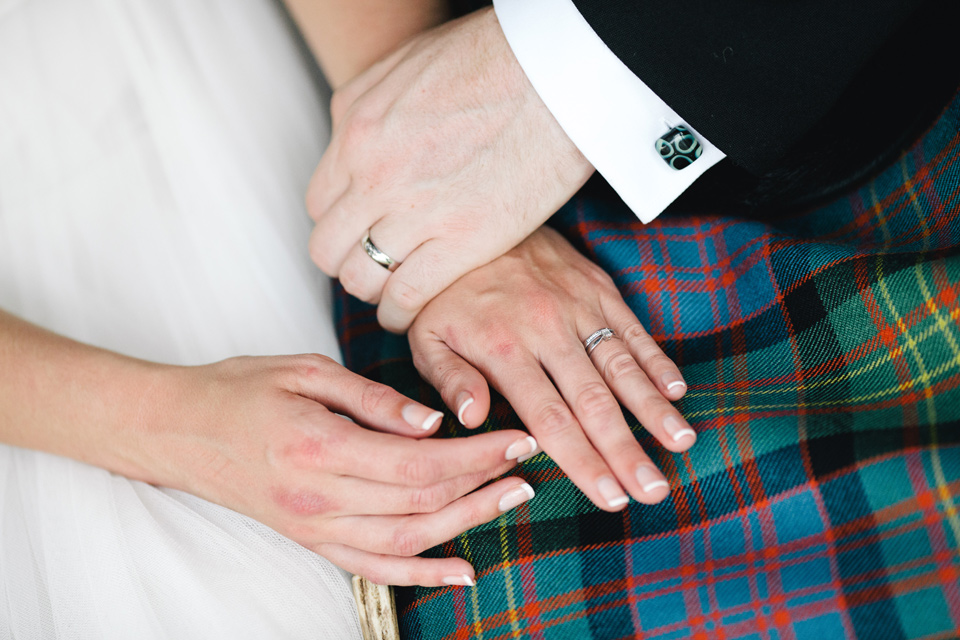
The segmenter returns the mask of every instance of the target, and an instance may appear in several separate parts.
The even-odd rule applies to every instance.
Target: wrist
[[[130,478],[154,484],[179,488],[174,463],[177,455],[170,445],[183,425],[184,379],[189,368],[131,360],[122,365],[122,374],[114,392],[122,401],[116,403],[116,411],[110,420],[109,437],[102,443],[89,462]]]

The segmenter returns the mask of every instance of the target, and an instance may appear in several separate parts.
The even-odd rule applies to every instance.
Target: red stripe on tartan
[[[924,524],[917,520],[883,531],[876,531],[877,526],[889,523],[921,510],[924,497],[915,497],[877,512],[877,517],[864,517],[820,534],[778,545],[775,535],[764,535],[763,552],[757,553],[748,545],[746,553],[719,560],[683,563],[681,567],[648,573],[638,580],[635,576],[626,586],[630,595],[636,587],[680,579],[682,584],[645,593],[637,601],[667,595],[682,590],[691,591],[685,577],[704,573],[715,578],[709,584],[715,584],[718,571],[738,567],[723,573],[722,579],[778,574],[784,568],[840,552],[846,553],[919,528]],[[763,606],[772,606],[771,623],[778,628],[808,616],[797,613],[806,611],[811,616],[827,611],[844,610],[837,602],[826,609],[824,600],[801,607],[791,606],[789,614],[785,608],[788,600],[813,595],[831,588],[847,594],[849,606],[860,606],[938,584],[941,573],[933,568],[927,576],[914,576],[890,582],[895,588],[878,589],[873,583],[879,580],[890,580],[892,574],[910,570],[929,563],[929,559],[921,558],[846,577],[841,588],[833,582],[792,591],[788,596],[781,591],[749,603],[707,616],[716,622],[749,609],[757,611]],[[550,612],[596,597],[608,597],[612,591],[625,590],[623,579],[540,600],[538,611]],[[709,530],[716,523],[737,518],[742,520],[745,533],[749,533],[749,513],[756,513],[762,521],[773,522],[766,504],[674,534],[628,539],[622,542],[590,546],[585,549],[597,549],[680,534],[690,540],[695,529]],[[629,595],[624,598],[591,607],[558,619],[569,620],[624,604],[637,596]],[[481,626],[486,629],[510,623],[505,612],[481,620]],[[553,552],[524,558],[518,561],[526,563],[571,552]],[[419,606],[442,595],[447,590],[437,590],[428,597],[419,599],[412,606]],[[805,486],[778,496],[782,500],[811,489]],[[545,629],[558,623],[541,621],[525,631]],[[960,480],[947,485],[951,491],[960,491]],[[663,634],[673,626],[648,630]],[[495,567],[484,571],[483,575],[503,570]],[[812,553],[803,553],[816,546],[825,547]],[[446,636],[450,638],[472,637],[468,634]],[[843,538],[857,538],[845,543]],[[690,624],[699,622],[691,616]],[[800,557],[783,559],[792,554]],[[929,489],[919,496],[929,495]],[[753,536],[745,535],[747,541]]]
[[[757,378],[743,382],[699,384],[692,388],[697,391],[709,390],[722,391],[733,391],[776,386],[788,383],[811,379],[836,371],[842,371],[854,363],[883,348],[890,352],[901,349],[900,360],[894,363],[898,370],[898,379],[901,385],[912,381],[912,375],[903,376],[904,366],[909,373],[909,364],[902,361],[906,357],[896,337],[902,330],[886,322],[886,318],[869,288],[860,291],[865,306],[874,321],[877,330],[872,338],[843,355],[811,368],[799,369],[795,373],[771,378]],[[932,312],[928,304],[924,302],[900,317],[902,324],[907,332],[931,316]],[[960,282],[951,285],[941,282],[936,283],[941,289],[939,296],[944,302],[944,306],[960,296]],[[917,393],[907,392],[901,397],[908,402],[918,402]],[[794,333],[786,319],[789,336]],[[857,407],[873,407],[878,406],[868,404]],[[860,267],[867,268],[867,265],[858,265],[858,272]],[[882,407],[894,406],[889,404]]]
[[[677,537],[679,542],[680,552],[680,564],[673,577],[679,577],[680,582],[675,592],[681,593],[686,618],[694,635],[706,631],[705,621],[697,588],[696,572],[690,568],[696,564],[695,534],[697,530],[691,528],[679,533]],[[644,585],[643,579],[637,581],[639,586]],[[640,597],[637,601],[641,601],[647,598]]]
[[[911,182],[934,181],[954,165],[951,157],[960,141],[960,136],[956,136],[942,148],[932,161],[925,164],[911,177]],[[854,219],[831,233],[820,236],[819,240],[835,242],[850,243],[854,239],[864,237],[867,233],[875,231],[877,222],[875,216],[870,216],[865,219],[861,216],[855,215]],[[884,211],[888,226],[893,224],[898,216],[908,209],[906,198],[908,191],[908,185],[903,183],[880,200],[880,209]],[[899,234],[898,238],[909,238],[903,241],[891,244],[890,247],[902,246],[916,241],[913,235],[922,234],[919,224],[912,227],[907,231]],[[880,247],[871,237],[870,241],[863,240],[861,247]],[[805,213],[795,217],[803,217]],[[907,154],[913,153],[912,149]]]
[[[468,589],[450,587],[444,590],[452,593],[454,614],[454,618],[456,622],[457,628],[463,630],[468,628],[469,623],[467,619],[466,612],[467,603],[465,597]],[[463,636],[464,640],[469,636]]]
[[[922,510],[924,523],[930,545],[938,566],[937,575],[941,589],[948,603],[948,608],[955,628],[960,627],[960,590],[957,583],[957,573],[953,561],[953,553],[944,531],[944,518],[938,513],[940,500],[933,494],[940,489],[936,484],[931,487],[920,455],[915,453],[906,457],[908,474],[916,496],[916,502]],[[949,484],[945,488],[950,494]]]
[[[536,586],[536,572],[533,563],[519,560],[516,564],[519,568],[521,588],[525,604],[517,612],[525,620],[533,620],[535,625],[542,625],[541,612]],[[528,505],[524,504],[514,510],[514,516],[516,524],[517,548],[517,559],[529,558],[533,556],[532,539],[532,530]],[[533,635],[534,640],[544,640],[542,633],[536,631]]]
[[[741,423],[732,416],[730,420],[715,427],[722,454],[738,507],[742,509],[748,503],[762,502],[765,498],[765,494],[754,455],[748,429],[740,429]],[[734,384],[748,383],[747,379],[736,379],[746,375],[746,339],[743,324],[737,324],[731,332],[734,353],[741,355],[735,357],[733,365]],[[733,425],[737,448],[747,482],[746,490],[750,495],[750,499],[744,498],[744,492],[737,477],[734,460],[729,451],[729,444],[726,437],[726,424]],[[737,288],[728,283],[725,276],[733,274],[723,274],[727,292],[732,291],[734,295],[727,294],[727,308],[729,316],[739,318],[743,315],[737,296]],[[724,234],[715,236],[714,247],[717,256],[721,260],[728,256],[727,245]],[[759,256],[767,256],[765,246],[761,246],[760,251],[753,254],[747,264],[738,268],[744,273],[759,261]],[[747,396],[742,394],[732,394],[735,409],[746,406]],[[715,309],[714,314],[715,325],[722,326],[719,314]],[[725,403],[726,394],[719,394],[717,403]],[[726,360],[718,357],[717,362],[718,370]],[[722,371],[718,371],[718,379],[724,380],[727,376],[722,375]],[[718,354],[722,353],[722,345],[718,344]],[[710,301],[716,300],[711,292]],[[737,433],[745,436],[738,438]],[[706,255],[702,256],[705,263]],[[767,259],[768,272],[770,267]]]
[[[887,322],[886,315],[875,297],[871,288],[863,286],[858,286],[860,296],[871,318],[876,330],[875,334],[880,337],[891,356],[891,361],[899,384],[902,390],[908,388],[907,383],[913,382],[913,374],[908,360],[906,347],[901,346],[897,337],[904,330]],[[913,392],[905,392],[891,399],[898,400],[897,405],[902,407],[904,412],[903,419],[903,424],[921,424],[919,415],[911,405],[916,402]],[[868,266],[864,263],[858,263],[855,272],[858,277],[858,285],[860,276],[867,282],[867,277],[863,272]],[[919,317],[914,324],[906,325],[907,331],[919,321]],[[901,322],[906,324],[907,320],[901,315]],[[924,304],[925,312],[929,312]]]
[[[625,558],[625,577],[627,594],[633,594],[635,572],[633,558],[633,545],[624,544]],[[631,597],[630,600],[631,605],[630,607],[631,621],[633,628],[634,636],[640,635],[642,631],[642,625],[636,603],[636,599]],[[624,535],[624,539],[629,538],[632,530],[631,521],[631,510],[628,508],[623,511]]]

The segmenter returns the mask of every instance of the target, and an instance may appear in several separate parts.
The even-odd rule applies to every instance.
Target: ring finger
[[[374,257],[378,252],[393,261],[395,269],[406,255],[395,244],[391,244],[389,238],[384,244],[374,228],[364,234],[362,238],[351,247],[340,270],[339,279],[344,288],[353,296],[371,304],[378,304],[385,284],[391,273],[391,269],[377,261]],[[366,238],[369,243],[363,243]]]
[[[616,398],[580,344],[571,348],[549,354],[543,358],[543,364],[582,426],[587,437],[615,474],[617,485],[613,485],[608,479],[601,479],[601,491],[611,506],[628,501],[619,486],[625,488],[638,502],[655,503],[663,499],[668,493],[665,480],[639,444],[626,422]]]

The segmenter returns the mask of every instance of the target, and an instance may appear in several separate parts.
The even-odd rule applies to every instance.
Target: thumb
[[[470,428],[476,428],[485,422],[490,406],[490,397],[488,385],[483,375],[434,334],[422,335],[418,332],[412,330],[409,335],[414,364],[422,377],[439,391],[445,403],[456,415],[460,423]]]

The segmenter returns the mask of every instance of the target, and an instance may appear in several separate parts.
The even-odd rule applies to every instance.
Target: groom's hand
[[[387,330],[404,332],[426,303],[461,276],[509,251],[537,228],[580,188],[594,170],[565,134],[534,91],[507,44],[493,11],[488,8],[420,35],[335,93],[332,106],[334,136],[314,175],[306,203],[316,225],[310,243],[313,261],[356,297],[379,304],[378,319]],[[400,265],[392,273],[372,259],[360,244],[368,229],[372,243]]]

